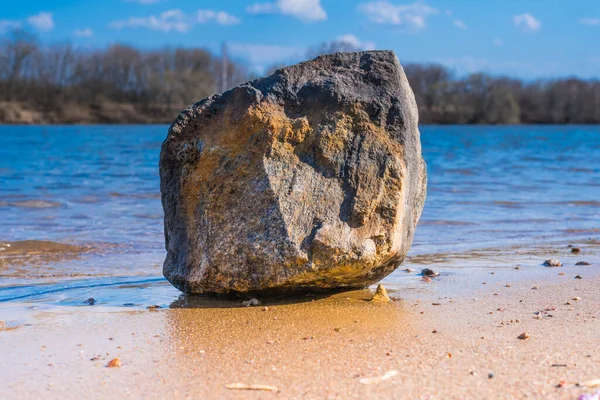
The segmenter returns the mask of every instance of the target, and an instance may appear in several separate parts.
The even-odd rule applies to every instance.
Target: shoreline
[[[517,398],[540,397],[571,399],[600,389],[578,387],[573,384],[600,378],[600,352],[597,333],[600,329],[600,272],[595,265],[588,267],[583,279],[573,279],[574,267],[541,269],[543,277],[528,277],[507,285],[501,274],[490,275],[485,285],[471,281],[473,289],[459,294],[436,291],[429,293],[392,290],[390,296],[400,300],[385,304],[368,303],[369,291],[346,292],[322,298],[306,298],[301,302],[240,308],[238,303],[213,301],[183,296],[165,308],[125,310],[112,306],[50,306],[43,303],[4,303],[1,319],[11,315],[28,318],[24,324],[4,323],[0,331],[0,351],[9,362],[3,365],[0,382],[10,400],[41,395],[45,398],[79,398],[91,393],[94,398],[110,396],[161,398],[286,398]],[[279,392],[229,390],[225,385],[236,384],[276,386]],[[118,368],[105,368],[106,363],[117,356],[123,365]],[[532,337],[525,342],[516,337],[526,331]],[[561,381],[567,382],[565,388],[554,387]],[[479,275],[467,277],[469,281],[477,280]],[[441,276],[440,285],[450,278]]]

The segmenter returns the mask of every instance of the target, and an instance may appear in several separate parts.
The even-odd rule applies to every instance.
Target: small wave
[[[475,223],[464,221],[439,220],[421,220],[418,225],[425,226],[469,226],[476,225]]]
[[[25,200],[23,201],[19,201],[15,202],[7,203],[7,205],[16,207],[25,208],[49,208],[60,207],[64,205],[64,204],[58,202],[43,200]]]
[[[143,199],[160,199],[162,194],[158,193],[144,193],[128,194],[117,192],[112,192],[108,195],[111,197],[121,198],[122,197],[126,198]]]

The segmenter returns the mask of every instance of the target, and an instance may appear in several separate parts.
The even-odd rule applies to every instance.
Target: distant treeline
[[[162,123],[171,122],[181,110],[196,101],[220,91],[224,85],[229,86],[245,81],[249,75],[243,65],[231,62],[223,64],[223,60],[202,48],[165,48],[154,50],[145,50],[118,44],[99,50],[89,50],[75,47],[72,43],[41,45],[36,37],[24,31],[16,30],[0,42],[0,121],[31,123],[120,123]]]
[[[185,107],[198,100],[255,77],[248,70],[244,64],[232,61],[221,55],[215,55],[204,49],[172,48],[145,50],[118,44],[99,50],[80,49],[69,43],[42,46],[36,37],[22,30],[15,30],[0,40],[0,122],[11,123],[169,123]],[[571,78],[528,82],[506,77],[496,77],[480,73],[457,78],[449,68],[433,64],[406,64],[405,69],[419,105],[421,123],[457,124],[515,124],[522,123],[581,124],[600,123],[600,81]],[[330,52],[360,50],[347,42],[330,42],[307,51],[307,58]]]

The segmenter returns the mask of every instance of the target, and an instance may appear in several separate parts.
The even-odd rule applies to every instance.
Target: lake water
[[[0,303],[21,299],[42,304],[80,305],[85,296],[100,298],[108,305],[168,304],[180,294],[162,278],[161,265],[165,254],[159,186],[158,165],[160,146],[167,132],[167,126],[0,126],[0,243],[13,242],[12,249],[0,247]],[[421,128],[423,153],[428,166],[429,181],[427,201],[406,266],[417,269],[432,265],[446,276],[446,286],[466,287],[465,272],[483,274],[496,270],[510,279],[507,271],[519,265],[533,273],[542,273],[541,261],[552,256],[572,266],[581,259],[599,265],[597,250],[600,240],[600,126],[517,126],[513,127],[425,126]],[[424,287],[416,275],[403,272],[402,267],[384,281],[396,291],[439,293],[436,285]],[[51,248],[39,249],[28,240],[42,240],[85,247],[85,252]],[[566,246],[572,243],[583,248],[582,254],[572,255]],[[139,290],[154,287],[152,291]]]

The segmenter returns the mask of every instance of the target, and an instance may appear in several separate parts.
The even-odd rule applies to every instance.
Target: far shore
[[[178,106],[165,107],[161,106],[150,106],[141,108],[132,104],[107,102],[101,105],[68,104],[63,106],[60,111],[50,111],[46,112],[23,104],[0,102],[0,126],[20,126],[91,125],[168,125],[172,123],[182,110],[189,106],[189,104],[182,104]],[[425,123],[420,126],[447,126],[460,125],[489,126],[535,126],[539,125],[558,126],[593,126],[599,123],[593,123],[585,124],[555,123],[551,121],[541,121],[534,123],[501,123],[497,124],[473,123],[455,123],[451,122]]]

